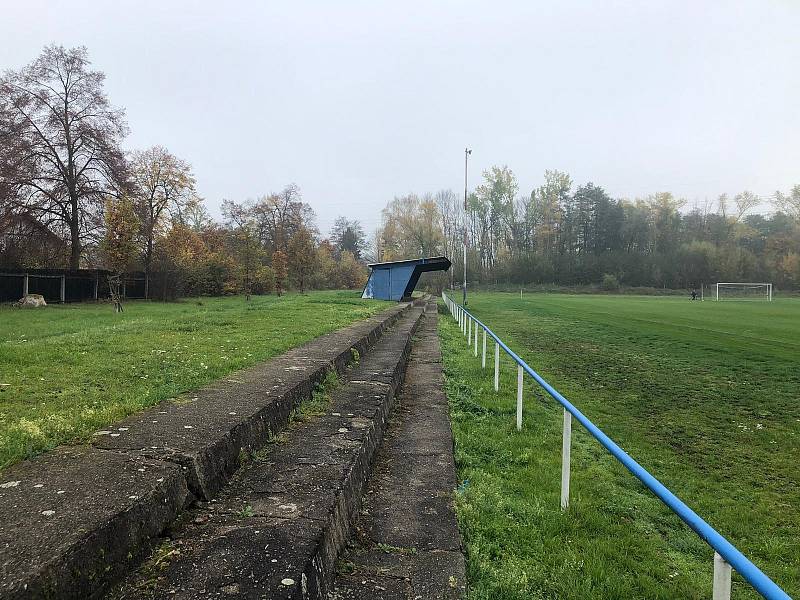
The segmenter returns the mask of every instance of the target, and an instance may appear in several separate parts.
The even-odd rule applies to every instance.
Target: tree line
[[[800,184],[785,193],[778,191],[769,200],[777,211],[769,215],[752,212],[763,200],[747,190],[730,198],[726,195],[687,210],[687,202],[667,191],[633,199],[614,199],[595,183],[575,186],[568,173],[545,170],[543,183],[526,194],[520,194],[517,178],[509,168],[495,166],[484,172],[482,181],[466,200],[451,190],[421,195],[411,194],[393,199],[383,211],[382,225],[375,239],[375,252],[384,260],[445,253],[455,264],[449,276],[451,286],[460,283],[463,266],[462,243],[466,235],[468,249],[467,260],[469,283],[513,284],[542,283],[566,285],[602,284],[611,289],[620,285],[683,289],[719,281],[747,281],[770,282],[781,288],[800,288]]]
[[[161,146],[127,152],[121,146],[128,132],[124,111],[111,104],[104,90],[104,74],[92,69],[86,48],[47,47],[30,65],[0,77],[0,266],[38,268],[107,268],[117,275],[134,270],[145,272],[145,297],[173,297],[184,295],[281,292],[287,289],[358,287],[366,280],[366,268],[362,262],[367,240],[359,222],[340,217],[327,239],[321,239],[312,208],[303,201],[299,188],[292,184],[277,192],[244,202],[223,201],[223,223],[212,220],[195,188],[195,178],[191,166]]]
[[[381,226],[369,244],[359,221],[340,217],[327,239],[321,239],[313,212],[295,185],[243,202],[223,201],[221,223],[211,219],[196,189],[192,166],[161,146],[128,152],[121,147],[128,132],[123,110],[113,106],[104,92],[104,74],[92,69],[86,49],[49,46],[29,66],[0,76],[0,267],[105,267],[118,274],[132,270],[145,272],[146,297],[173,297],[183,295],[281,292],[287,288],[360,287],[366,278],[365,259],[388,260],[444,254],[454,262],[448,281],[454,286],[463,271],[462,240],[467,239],[470,282],[500,284],[549,283],[564,285],[593,284],[689,288],[716,281],[770,281],[783,288],[800,288],[800,185],[769,197],[776,211],[769,215],[752,212],[763,200],[747,191],[687,209],[687,201],[667,192],[631,199],[610,197],[603,188],[592,183],[576,186],[567,173],[546,170],[541,186],[522,194],[515,174],[507,167],[491,167],[466,200],[451,190],[395,197],[383,210]]]

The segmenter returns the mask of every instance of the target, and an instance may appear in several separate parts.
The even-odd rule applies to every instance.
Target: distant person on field
[[[691,300],[693,301],[697,299],[697,292],[696,290],[692,290],[691,295]]]

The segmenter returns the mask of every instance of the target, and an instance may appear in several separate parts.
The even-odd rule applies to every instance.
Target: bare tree
[[[195,188],[195,180],[189,164],[177,158],[162,147],[155,146],[146,150],[133,153],[131,157],[131,183],[137,214],[141,223],[142,253],[145,275],[145,298],[149,298],[149,287],[155,239],[166,229],[168,215],[182,221],[188,205],[196,201]]]
[[[125,160],[118,144],[127,132],[123,111],[111,107],[103,89],[104,73],[91,70],[86,47],[67,49],[61,46],[48,46],[34,62],[18,71],[9,71],[0,80],[0,172],[11,203],[25,209],[47,227],[64,235],[70,242],[70,268],[79,268],[84,243],[95,236],[102,223],[102,202],[105,195],[118,196],[125,182]]]
[[[794,185],[789,194],[784,194],[780,191],[776,192],[774,202],[778,209],[789,215],[795,220],[800,221],[800,185]]]
[[[740,222],[746,213],[753,208],[755,208],[760,203],[760,199],[756,195],[749,191],[745,191],[734,196],[734,202],[736,206],[737,212],[735,220],[736,222]]]

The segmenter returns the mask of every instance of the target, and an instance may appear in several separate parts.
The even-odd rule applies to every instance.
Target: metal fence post
[[[468,346],[471,345],[471,338],[472,322],[472,318],[468,316],[467,325],[467,329],[466,333]]]
[[[561,498],[560,502],[562,512],[568,508],[569,504],[570,473],[571,443],[571,423],[572,415],[564,408],[563,413],[562,459],[561,488]]]
[[[714,563],[713,586],[712,596],[713,600],[730,600],[731,596],[731,580],[732,570],[731,566],[719,553],[715,551],[714,556]]]
[[[478,355],[478,326],[476,321],[476,325],[474,329],[474,356],[477,357]]]
[[[516,427],[519,432],[522,428],[522,414],[523,406],[522,408],[523,384],[523,376],[524,374],[522,366],[518,366],[517,389],[517,399],[516,422]]]
[[[495,348],[495,355],[494,366],[495,364],[494,373],[494,390],[496,393],[499,389],[499,343],[496,343]]]
[[[482,368],[485,369],[486,367],[486,355],[487,335],[485,327],[483,330],[482,351]]]

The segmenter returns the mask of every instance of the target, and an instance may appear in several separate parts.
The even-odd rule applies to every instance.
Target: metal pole
[[[471,317],[468,317],[467,324],[467,337],[468,345],[470,345],[471,339],[472,319]]]
[[[570,469],[571,439],[571,414],[565,408],[563,412],[562,460],[561,487],[561,510],[563,511],[567,509],[569,505]]]
[[[494,381],[494,389],[496,393],[499,389],[499,343],[496,343],[495,348],[495,359],[494,364],[495,362]]]
[[[523,381],[524,372],[522,366],[518,366],[517,389],[517,399],[516,422],[516,427],[519,432],[522,428],[522,409]]]
[[[463,257],[464,263],[463,286],[463,305],[467,307],[467,196],[468,174],[468,157],[472,151],[465,147],[465,169],[464,202],[464,220],[463,243]]]
[[[478,355],[478,327],[476,322],[476,325],[474,329],[474,356],[477,357]]]
[[[715,551],[714,556],[714,564],[713,585],[712,596],[713,600],[730,600],[731,596],[731,580],[732,570],[731,566],[720,554]]]
[[[463,285],[463,297],[462,301],[465,306],[467,303],[467,248],[466,241],[467,237],[466,226],[466,216],[465,218],[464,234],[463,245],[463,260],[464,264]]]
[[[485,328],[483,331],[482,350],[482,368],[485,369],[486,367],[486,356],[487,336]]]

